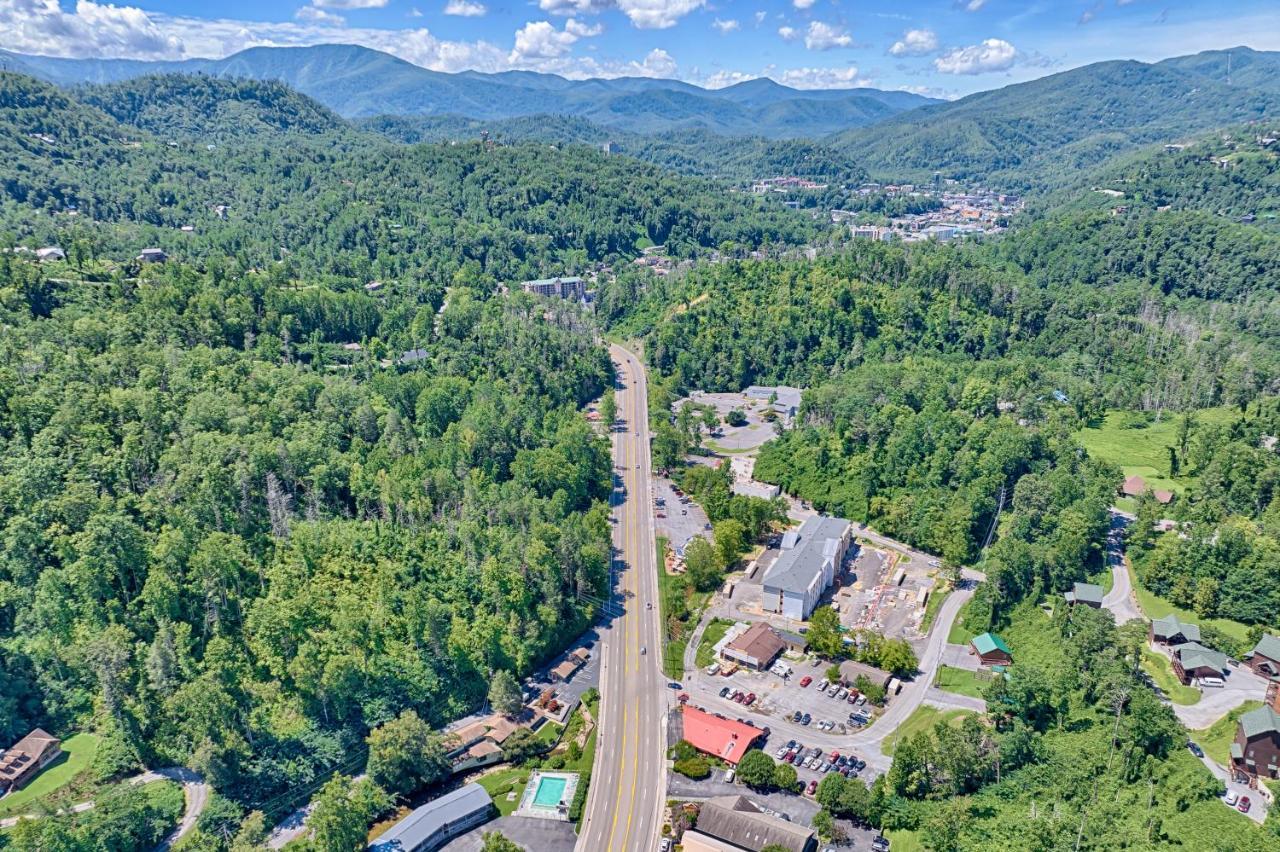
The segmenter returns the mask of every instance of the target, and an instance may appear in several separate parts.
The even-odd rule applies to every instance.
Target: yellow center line
[[[618,762],[617,793],[607,848],[612,849],[619,816],[621,812],[623,787],[621,783],[621,776],[628,744],[627,707],[625,692],[619,691],[619,699],[623,706],[622,742]],[[628,584],[630,569],[622,573],[621,584],[624,609],[621,618],[623,631],[622,640],[624,659],[622,670],[624,685],[626,665],[630,657],[630,608],[627,600]],[[619,441],[624,470],[633,470],[633,464],[630,443],[625,436],[620,436]],[[631,534],[630,525],[624,520],[626,512],[620,513],[619,523],[624,526],[623,549],[623,558],[627,553]],[[629,473],[624,473],[623,479],[629,501],[634,495],[628,483]],[[629,432],[635,427],[629,422],[628,427]],[[629,378],[627,393],[631,390]],[[628,415],[628,422],[632,418]]]

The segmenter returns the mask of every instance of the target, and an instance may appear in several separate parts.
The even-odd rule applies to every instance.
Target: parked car
[[[724,781],[727,783],[733,783],[735,776],[735,770],[732,768],[725,770],[724,777]]]
[[[753,693],[748,693],[744,700],[744,704],[749,705],[753,704],[755,701],[757,696]]]
[[[818,688],[819,692],[825,693],[828,687],[832,684],[824,679],[820,684]]]
[[[802,712],[798,710],[793,712],[792,721],[794,723],[800,723],[802,718]]]
[[[662,838],[659,847],[660,852],[670,852],[673,848],[673,842],[671,838]]]
[[[828,759],[834,762],[839,760],[841,756],[837,750],[832,750]]]
[[[1193,741],[1187,741],[1187,747],[1191,752],[1191,753],[1197,757],[1203,757],[1204,753],[1202,749]]]
[[[811,715],[805,712],[801,718],[801,724],[808,726],[811,721]]]
[[[877,852],[887,852],[890,848],[890,842],[885,836],[876,836],[871,843],[871,848]]]
[[[1223,797],[1223,801],[1229,806],[1233,807],[1237,805],[1238,801],[1238,794],[1233,791],[1228,789]]]
[[[775,753],[775,758],[779,760],[783,759],[788,750],[786,746],[782,746],[777,749]]]
[[[718,694],[722,698],[726,697],[730,693],[730,688],[727,686],[722,687]]]
[[[799,682],[800,687],[805,688],[809,686],[812,681],[812,678],[806,674]]]
[[[1221,688],[1225,686],[1225,682],[1223,678],[1217,677],[1203,677],[1199,679],[1199,683],[1202,687],[1213,688]]]
[[[818,784],[817,780],[811,780],[807,788],[807,794],[811,796],[815,795]]]
[[[855,769],[859,772],[866,768],[866,762],[859,758],[853,758],[851,761]]]
[[[848,689],[841,687],[838,694],[838,699],[842,700],[846,698],[848,694]]]
[[[1247,796],[1242,796],[1236,806],[1238,811],[1242,813],[1248,813],[1251,806],[1251,799]]]

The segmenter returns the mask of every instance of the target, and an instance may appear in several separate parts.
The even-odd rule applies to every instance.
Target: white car
[[[831,685],[829,681],[824,680],[820,682],[818,689],[820,693],[825,693],[829,686]]]
[[[725,783],[731,783],[734,781],[735,773],[734,769],[730,768],[725,771],[724,778]]]
[[[1235,807],[1238,801],[1238,793],[1228,789],[1224,795],[1223,800],[1228,806]]]
[[[1211,688],[1221,688],[1225,686],[1225,682],[1223,678],[1217,677],[1203,677],[1199,679],[1199,683],[1202,687]]]

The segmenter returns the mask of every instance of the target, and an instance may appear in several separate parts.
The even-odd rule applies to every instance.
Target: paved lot
[[[445,852],[480,852],[483,845],[483,834],[498,831],[530,852],[573,852],[578,839],[572,823],[515,816],[506,816],[497,819],[456,838],[441,848]]]
[[[949,643],[944,646],[941,659],[941,664],[950,667],[972,671],[976,671],[981,667],[977,656],[970,653],[969,646]]]
[[[708,444],[732,453],[753,451],[778,434],[773,424],[760,416],[768,407],[766,402],[749,398],[740,393],[709,393],[695,390],[688,399],[695,404],[713,406],[722,422],[718,429],[718,434],[705,439]],[[739,428],[722,423],[724,417],[734,408],[742,410],[748,422]],[[676,402],[673,410],[678,411],[685,400]]]
[[[704,510],[693,501],[684,502],[674,493],[674,486],[671,480],[655,476],[651,489],[650,499],[654,501],[654,520],[658,535],[666,537],[673,548],[683,549],[695,536],[703,536],[709,539],[711,534],[706,528],[709,521]],[[655,503],[658,498],[665,500],[665,506],[660,507]],[[659,511],[666,517],[657,517]]]
[[[777,792],[759,793],[743,785],[735,783],[726,783],[721,780],[724,772],[716,771],[710,778],[699,781],[671,772],[668,778],[668,798],[690,801],[702,801],[719,796],[742,795],[762,807],[787,816],[792,822],[809,827],[820,808],[816,800],[799,794]]]

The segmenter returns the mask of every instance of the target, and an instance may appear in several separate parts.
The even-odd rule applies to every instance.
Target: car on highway
[[[1241,796],[1236,807],[1239,812],[1246,813],[1250,810],[1251,804],[1251,799],[1247,796]]]
[[[799,685],[801,688],[805,688],[809,686],[813,679],[810,676],[806,675],[799,681]]]
[[[671,838],[662,838],[659,847],[660,852],[670,852],[673,848],[673,842]]]
[[[641,655],[647,655],[647,646],[641,646],[641,647],[640,651]]]

